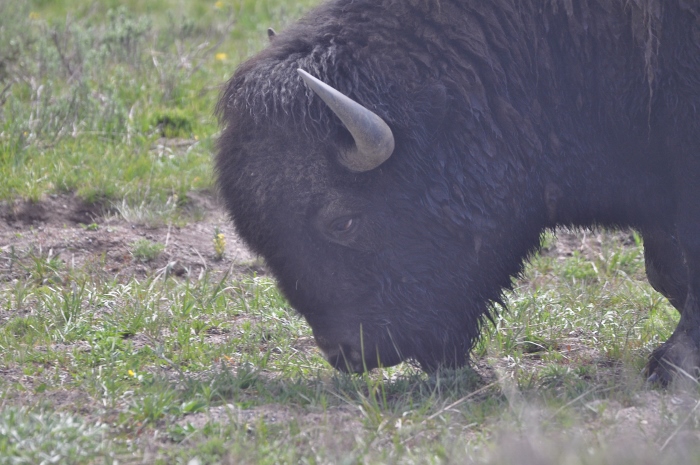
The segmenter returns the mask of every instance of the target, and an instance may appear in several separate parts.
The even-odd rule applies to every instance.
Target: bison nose
[[[362,343],[362,338],[358,341],[353,341],[354,335],[328,333],[324,334],[314,331],[314,336],[317,343],[329,364],[339,371],[351,373],[361,373],[372,369],[378,366],[377,356],[376,351],[369,350]]]
[[[326,358],[329,364],[340,371],[351,373],[360,373],[365,371],[365,368],[362,357],[360,352],[347,345],[340,345],[335,348],[325,351]]]

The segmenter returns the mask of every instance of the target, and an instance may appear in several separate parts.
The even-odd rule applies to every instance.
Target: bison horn
[[[340,156],[340,162],[348,169],[355,172],[364,172],[374,169],[386,161],[391,155],[394,149],[394,138],[391,130],[384,120],[374,113],[330,86],[317,79],[301,69],[297,69],[299,74],[310,88],[323,100],[343,123],[353,137],[356,148]]]

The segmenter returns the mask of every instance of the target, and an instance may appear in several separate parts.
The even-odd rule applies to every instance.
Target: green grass
[[[109,455],[106,451],[109,441],[105,441],[107,427],[98,423],[89,424],[84,420],[68,414],[45,411],[29,411],[23,408],[7,408],[0,412],[0,457],[0,463],[56,463],[57,459],[64,463],[79,463]]]
[[[133,243],[132,254],[135,259],[144,262],[152,261],[159,257],[165,248],[164,244],[162,244],[145,239],[140,239]]]
[[[678,313],[645,282],[641,238],[627,233],[578,235],[577,246],[568,252],[550,235],[544,238],[544,252],[534,258],[507,298],[509,310],[501,312],[474,352],[476,367],[427,376],[408,363],[356,377],[335,373],[323,359],[304,320],[297,316],[268,277],[223,267],[227,256],[235,254],[230,241],[213,242],[220,230],[202,233],[201,240],[219,267],[173,275],[167,242],[133,238],[119,258],[132,268],[114,273],[116,239],[99,220],[79,232],[108,246],[77,265],[67,253],[21,243],[41,233],[42,225],[17,231],[11,245],[0,244],[0,463],[514,463],[649,463],[698,463],[698,392],[661,391],[645,386],[641,372],[649,352],[672,333]],[[212,114],[219,88],[241,59],[266,45],[266,27],[281,29],[315,1],[250,0],[207,2],[176,0],[123,1],[39,0],[0,4],[0,201],[41,200],[59,193],[114,207],[113,221],[171,228],[199,218],[187,215],[195,195],[212,189],[211,157],[218,128]]]
[[[50,193],[74,192],[89,201],[109,199],[137,204],[145,199],[162,202],[175,195],[183,201],[189,192],[212,189],[211,156],[218,127],[213,112],[219,90],[240,60],[265,45],[267,26],[280,27],[299,15],[313,1],[297,2],[291,7],[277,1],[254,1],[190,2],[171,0],[132,2],[76,1],[1,2],[0,16],[0,91],[0,162],[0,199],[27,198],[35,201]],[[160,138],[181,138],[191,143],[175,148],[157,149]]]

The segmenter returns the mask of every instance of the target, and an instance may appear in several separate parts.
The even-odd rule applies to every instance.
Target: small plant
[[[134,420],[153,424],[163,417],[168,414],[179,414],[178,409],[175,403],[176,397],[175,392],[169,389],[165,389],[144,395],[141,397],[134,399],[130,410]]]
[[[84,229],[88,231],[96,231],[99,229],[99,225],[98,224],[93,222],[94,223],[86,224],[82,224],[81,222],[80,226]]]
[[[153,118],[153,122],[158,129],[162,137],[169,138],[185,137],[190,137],[192,130],[192,125],[191,118],[182,110],[175,108],[170,108],[156,114]]]
[[[104,454],[108,443],[104,441],[103,436],[107,428],[100,423],[88,422],[67,413],[47,411],[34,411],[24,408],[9,407],[0,410],[0,448],[2,452],[1,463],[84,463]]]
[[[40,284],[61,283],[61,278],[60,273],[63,268],[63,262],[58,255],[54,255],[52,248],[47,255],[43,255],[40,250],[38,255],[30,252],[31,265],[27,269],[34,282]]]
[[[136,260],[143,262],[149,262],[158,258],[165,248],[163,244],[145,239],[139,239],[133,244],[132,255]]]
[[[220,232],[218,228],[215,228],[213,242],[215,254],[215,258],[218,262],[223,259],[225,252],[226,240],[224,234]]]

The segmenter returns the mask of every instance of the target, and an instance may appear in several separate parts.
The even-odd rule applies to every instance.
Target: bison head
[[[340,370],[357,372],[414,359],[426,370],[464,364],[493,303],[499,301],[501,292],[521,266],[520,259],[538,243],[539,229],[523,227],[529,217],[521,207],[530,200],[522,188],[525,182],[514,183],[508,175],[525,170],[521,163],[503,143],[502,129],[495,129],[494,118],[487,110],[485,91],[475,73],[462,82],[434,77],[393,44],[389,50],[380,43],[354,51],[352,44],[329,43],[318,19],[276,36],[270,48],[242,65],[227,85],[218,108],[223,127],[217,160],[218,183],[237,229],[253,250],[263,256],[292,306],[305,317],[329,363]]]

